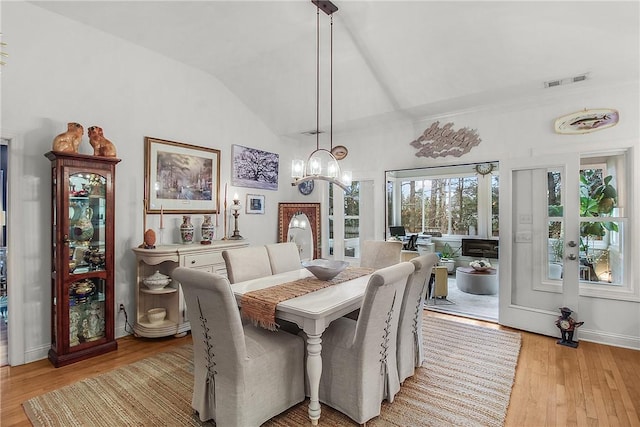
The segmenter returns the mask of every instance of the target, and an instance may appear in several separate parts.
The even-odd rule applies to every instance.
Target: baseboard
[[[640,350],[640,337],[617,334],[580,328],[578,331],[578,340],[591,342],[636,350]]]
[[[24,362],[25,364],[44,359],[48,358],[48,352],[51,347],[50,345],[41,345],[43,346],[36,347],[32,349],[26,350],[24,356]]]
[[[51,347],[50,345],[43,345],[38,347],[27,350],[24,355],[25,359],[25,364],[48,358],[48,352]],[[129,332],[125,331],[124,326],[115,329],[115,335],[116,339],[131,335]]]

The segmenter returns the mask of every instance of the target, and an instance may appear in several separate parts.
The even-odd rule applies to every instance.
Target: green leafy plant
[[[613,176],[607,176],[601,181],[594,170],[586,170],[580,177],[580,213],[581,217],[599,217],[611,214],[617,203],[617,192],[615,188],[611,183]],[[589,246],[589,240],[593,238],[600,238],[606,235],[607,231],[618,232],[618,225],[614,222],[591,222],[583,221],[580,227],[581,249],[587,254]]]
[[[454,251],[450,245],[449,243],[445,243],[442,250],[441,251],[441,259],[451,259],[457,256],[457,254],[459,251],[459,249]]]
[[[561,238],[556,238],[551,244],[551,246],[554,257],[553,261],[556,262],[562,262],[564,254],[564,240]]]

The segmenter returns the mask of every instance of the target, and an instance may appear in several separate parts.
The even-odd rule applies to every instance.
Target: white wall
[[[240,233],[254,245],[277,242],[277,202],[298,199],[298,192],[287,179],[291,156],[291,142],[281,141],[221,84],[211,76],[78,23],[23,2],[2,2],[2,33],[11,57],[1,71],[2,95],[2,136],[11,136],[9,176],[17,178],[10,182],[9,254],[10,320],[23,324],[23,337],[15,337],[24,342],[24,356],[12,354],[11,364],[45,358],[50,344],[50,202],[50,166],[43,154],[50,150],[54,136],[66,130],[66,122],[79,122],[85,127],[85,134],[80,153],[93,154],[86,133],[88,126],[99,125],[104,129],[105,136],[115,144],[121,161],[116,170],[116,308],[122,301],[131,315],[134,311],[135,258],[130,249],[142,242],[144,158],[144,137],[149,136],[221,150],[221,184],[229,183],[229,205],[235,191],[244,206],[246,194],[265,194],[265,215],[246,215],[242,208],[239,223]],[[239,144],[280,154],[281,177],[278,191],[231,187],[231,144]],[[172,226],[176,231],[182,217],[165,215],[165,244]],[[117,315],[116,336],[123,336],[124,316]],[[146,227],[158,228],[159,215],[149,215]],[[21,298],[25,301],[22,308],[11,302]],[[199,224],[202,218],[194,214],[194,223]],[[178,234],[175,230],[172,241],[177,242]]]
[[[334,135],[335,144],[344,145],[349,148],[349,156],[344,160],[345,168],[360,172],[359,168],[375,168],[367,173],[374,178],[376,191],[375,236],[384,236],[385,170],[400,169],[498,160],[558,153],[584,152],[602,150],[613,144],[635,148],[630,152],[636,169],[640,164],[640,93],[638,80],[610,86],[597,81],[597,75],[593,80],[567,87],[542,89],[539,95],[531,99],[517,100],[508,105],[481,108],[471,111],[452,113],[417,121],[414,128],[401,121],[392,126],[370,127],[360,132]],[[640,302],[580,297],[581,320],[588,320],[580,333],[581,339],[640,349]],[[436,120],[442,125],[453,121],[455,130],[465,127],[477,130],[483,142],[461,158],[450,157],[433,159],[415,157],[416,149],[408,145]],[[556,118],[585,108],[614,108],[620,111],[620,122],[612,128],[582,135],[561,135],[554,132],[553,125]],[[640,228],[640,187],[637,180],[629,198],[634,214],[631,219],[632,236],[637,236]],[[640,285],[640,264],[632,261],[632,274],[627,278],[636,292]],[[631,260],[639,260],[640,244],[633,238]]]

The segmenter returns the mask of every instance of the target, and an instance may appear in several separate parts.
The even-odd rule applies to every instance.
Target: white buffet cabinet
[[[191,329],[180,284],[174,280],[165,288],[154,290],[147,288],[143,283],[143,279],[153,274],[157,271],[165,275],[171,276],[174,269],[180,266],[198,269],[218,274],[227,277],[226,268],[222,254],[222,250],[230,250],[249,246],[249,242],[242,240],[229,240],[225,241],[215,241],[209,245],[194,244],[186,245],[172,245],[158,246],[154,249],[132,248],[137,258],[136,301],[136,315],[133,329],[137,336],[154,338],[172,335],[181,336]],[[163,321],[155,323],[148,322],[146,312],[152,308],[165,308],[167,314]]]

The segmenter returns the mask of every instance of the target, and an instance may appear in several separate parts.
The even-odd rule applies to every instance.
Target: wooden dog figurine
[[[94,156],[111,157],[116,157],[116,148],[109,140],[104,137],[102,128],[96,126],[92,126],[88,128],[89,141],[94,150]]]
[[[53,151],[78,153],[78,148],[81,142],[84,130],[81,124],[73,122],[68,124],[68,129],[67,131],[56,136],[53,141]]]

